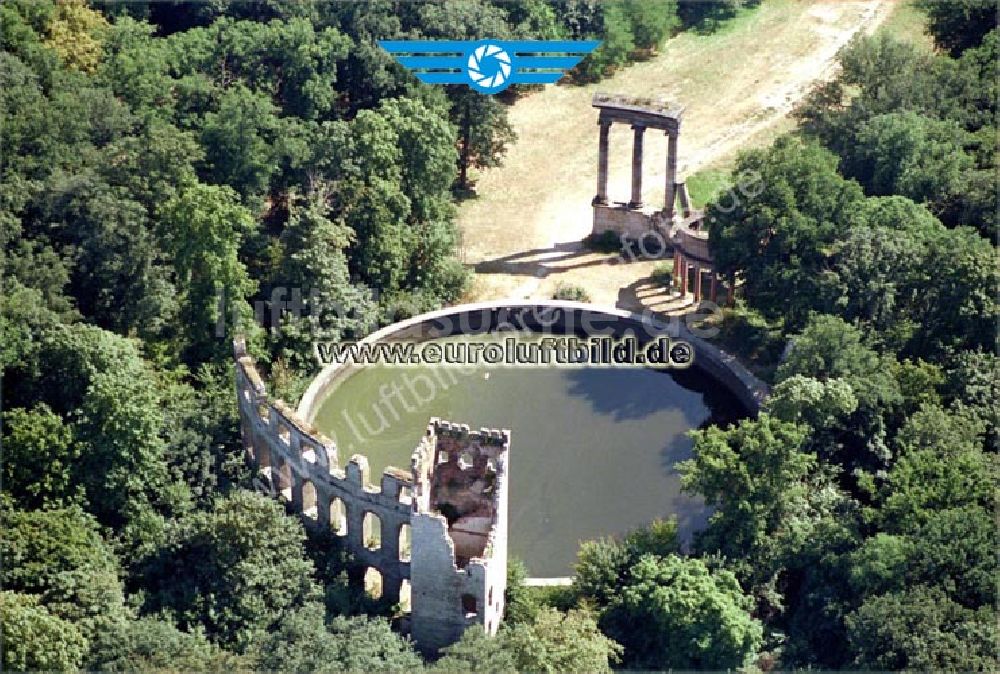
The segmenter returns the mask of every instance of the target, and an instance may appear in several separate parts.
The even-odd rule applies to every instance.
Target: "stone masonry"
[[[495,634],[503,614],[506,579],[509,431],[489,430],[472,431],[466,426],[433,419],[411,458],[410,471],[389,467],[383,472],[379,486],[371,485],[367,458],[356,454],[341,468],[336,446],[279,399],[271,399],[241,338],[234,343],[236,385],[245,458],[256,471],[259,483],[302,515],[307,527],[329,528],[344,540],[346,549],[365,570],[365,581],[375,592],[410,609],[410,629],[417,647],[429,655],[456,641],[468,626],[479,625],[490,635]]]

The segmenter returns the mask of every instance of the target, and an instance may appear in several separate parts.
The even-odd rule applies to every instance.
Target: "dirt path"
[[[789,126],[788,113],[817,83],[833,76],[837,51],[859,32],[872,32],[891,12],[896,0],[830,0],[818,2],[770,0],[711,35],[683,34],[669,41],[659,55],[590,87],[551,86],[518,102],[510,111],[510,119],[519,136],[501,168],[485,172],[477,182],[478,197],[463,204],[459,216],[465,261],[476,270],[472,299],[548,297],[559,282],[584,287],[595,303],[628,306],[642,301],[642,279],[648,277],[656,263],[607,264],[610,257],[583,251],[578,243],[591,230],[591,199],[596,189],[597,116],[589,101],[596,90],[669,99],[686,107],[679,146],[681,176],[731,159],[738,149],[768,143],[774,135]],[[630,182],[631,130],[616,124],[610,138],[609,199],[627,200]],[[666,138],[647,133],[644,174],[644,201],[655,204],[663,200]]]

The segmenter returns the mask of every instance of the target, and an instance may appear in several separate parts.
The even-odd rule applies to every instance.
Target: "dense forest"
[[[648,54],[676,31],[713,29],[748,2],[445,0],[441,2],[110,2],[8,0],[0,5],[2,332],[2,667],[9,670],[539,671],[817,668],[996,670],[998,453],[997,412],[997,50],[995,4],[986,0],[918,0],[938,49],[932,54],[882,35],[855,40],[841,55],[842,72],[798,110],[799,129],[766,149],[741,155],[732,176],[754,170],[765,188],[733,208],[708,207],[713,255],[740,282],[738,304],[722,316],[722,339],[774,386],[764,412],[733,427],[696,431],[693,458],[679,466],[686,490],[715,506],[708,527],[683,551],[672,520],[581,547],[573,586],[542,591],[524,586],[524,567],[512,563],[504,626],[494,640],[473,629],[436,662],[425,662],[397,629],[400,610],[363,594],[354,566],[331,535],[309,532],[276,501],[254,492],[240,451],[231,366],[231,338],[241,332],[279,395],[295,401],[313,372],[312,341],[358,337],[390,321],[461,300],[467,284],[454,217],[457,201],[474,189],[477,170],[498,165],[515,139],[506,108],[528,90],[514,86],[499,99],[458,87],[423,86],[375,45],[380,38],[599,38],[605,42],[559,86],[593,81]]]

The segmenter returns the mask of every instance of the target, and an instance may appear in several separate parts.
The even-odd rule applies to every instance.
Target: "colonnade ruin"
[[[409,470],[386,467],[377,486],[371,484],[367,458],[357,454],[341,467],[336,445],[280,400],[271,398],[241,338],[234,343],[236,388],[245,456],[265,490],[283,500],[310,527],[330,530],[340,538],[359,569],[364,568],[363,585],[374,596],[387,598],[409,614],[409,630],[419,650],[430,654],[458,640],[469,626],[478,625],[489,635],[495,634],[503,614],[506,585],[509,431],[483,429],[475,432],[467,426],[432,418],[413,452]]]
[[[609,231],[620,237],[639,240],[654,234],[673,250],[674,287],[683,298],[691,291],[697,304],[703,300],[705,274],[710,278],[707,298],[716,303],[720,283],[708,245],[708,233],[704,227],[704,213],[692,208],[686,183],[678,177],[678,143],[681,127],[683,108],[659,100],[598,93],[593,96],[592,105],[599,110],[599,142],[597,192],[593,200],[593,235],[599,236]],[[628,201],[608,201],[608,163],[611,126],[616,123],[628,124],[633,131],[630,197]],[[647,206],[643,200],[644,139],[646,131],[651,129],[664,132],[668,137],[663,206],[659,208]]]

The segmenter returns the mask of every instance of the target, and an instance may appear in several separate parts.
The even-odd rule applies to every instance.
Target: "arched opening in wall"
[[[268,446],[264,441],[258,439],[257,436],[251,436],[252,441],[258,442],[257,447],[257,455],[256,459],[257,473],[254,481],[261,487],[263,487],[269,494],[273,494],[274,487],[272,481],[273,472],[271,464],[271,458]]]
[[[317,463],[317,454],[315,448],[310,444],[303,444],[301,447],[301,455],[303,460],[309,463]]]
[[[405,562],[409,562],[411,558],[411,525],[403,523],[399,528],[398,541],[399,561]]]
[[[474,463],[474,460],[472,452],[467,450],[460,454],[458,463],[461,470],[466,470],[472,467]]]
[[[316,488],[310,480],[303,480],[302,486],[303,514],[307,517],[314,520],[318,519],[318,509]]]
[[[410,582],[406,579],[402,579],[399,594],[399,606],[401,611],[407,613],[411,612],[412,603],[411,599],[412,595]]]
[[[461,598],[462,612],[466,618],[475,618],[478,612],[477,601],[475,595],[466,593],[467,594],[462,594]]]
[[[362,537],[364,546],[370,550],[379,550],[381,547],[381,521],[379,517],[371,512],[365,512],[363,523]]]
[[[364,591],[370,596],[375,599],[379,599],[382,597],[383,585],[382,575],[378,570],[373,567],[367,567],[364,578]]]
[[[329,506],[330,524],[331,528],[336,535],[341,536],[346,536],[348,532],[348,526],[346,506],[342,500],[338,497],[334,497],[331,501]]]
[[[251,442],[255,442],[256,456],[256,461],[259,472],[260,471],[269,473],[271,468],[271,457],[269,449],[266,442],[260,440],[255,436],[251,436]]]
[[[289,463],[283,461],[278,469],[277,482],[277,491],[281,497],[290,502],[292,499],[292,484],[291,467]]]

